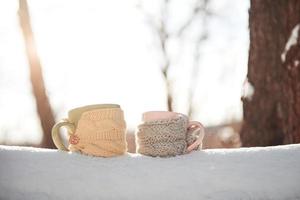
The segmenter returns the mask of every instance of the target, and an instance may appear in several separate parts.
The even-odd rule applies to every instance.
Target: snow
[[[281,53],[281,58],[282,62],[285,62],[286,58],[286,55],[289,50],[291,47],[292,46],[297,44],[298,35],[300,27],[300,23],[298,24],[294,27],[288,40],[285,46],[285,48],[282,54]]]
[[[169,158],[155,158],[132,154],[128,154],[120,157],[110,158],[102,158],[92,157],[53,150],[26,147],[0,146],[0,199],[70,199],[74,200],[81,199],[185,199],[300,199],[300,144],[282,146],[232,149],[224,149],[204,150],[186,155]]]
[[[248,80],[248,78],[244,83],[243,88],[243,92],[242,96],[250,101],[252,100],[252,96],[253,96],[255,91],[254,87]]]

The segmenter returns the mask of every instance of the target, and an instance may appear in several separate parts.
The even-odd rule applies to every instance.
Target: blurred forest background
[[[262,146],[300,142],[300,112],[299,57],[300,5],[297,0],[258,1],[220,0],[130,0],[126,1],[66,0],[39,1],[35,0],[0,0],[0,144],[25,145],[54,148],[51,138],[51,128],[56,121],[67,116],[68,109],[88,104],[113,103],[120,104],[125,112],[130,150],[134,151],[134,129],[139,123],[143,112],[151,110],[167,110],[185,113],[195,120],[200,121],[208,128],[203,147],[212,148],[250,146]]]

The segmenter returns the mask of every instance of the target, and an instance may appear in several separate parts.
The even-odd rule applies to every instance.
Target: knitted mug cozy
[[[85,154],[90,155],[105,157],[110,157],[124,154],[127,150],[126,139],[125,134],[126,126],[123,115],[123,111],[119,108],[113,108],[111,109],[102,109],[94,110],[83,113],[80,120],[79,120],[77,128],[74,134],[70,134],[70,142],[69,149],[72,151],[78,151]]]
[[[123,111],[119,108],[99,108],[87,111],[86,111],[79,115],[78,116],[78,123],[74,123],[74,115],[72,123],[68,118],[57,123],[53,128],[52,133],[52,137],[55,144],[59,149],[67,151],[79,152],[88,155],[105,157],[109,157],[116,156],[124,154],[127,150],[127,146],[125,134],[126,128],[126,124],[124,120]],[[57,129],[64,126],[68,128],[69,140],[69,144],[68,148],[64,146]]]
[[[187,117],[182,115],[172,119],[157,120],[145,122],[139,125],[136,133],[137,143],[137,152],[144,155],[156,157],[157,156],[164,157],[168,157],[177,155],[181,155],[187,153],[187,147],[193,144],[197,140],[202,137],[201,142],[204,136],[202,129],[188,129],[189,122]],[[197,149],[201,149],[202,143],[197,146],[196,150]]]

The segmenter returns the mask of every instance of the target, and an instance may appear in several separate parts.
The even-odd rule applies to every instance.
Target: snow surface
[[[289,50],[291,47],[292,46],[297,44],[298,34],[300,27],[300,23],[298,24],[294,27],[288,40],[285,46],[285,48],[282,54],[281,53],[281,58],[282,62],[285,62],[286,58],[286,55]]]
[[[56,150],[42,149],[26,147],[0,146],[0,199],[73,199],[152,199],[232,199],[300,199],[300,144],[283,146],[251,148],[206,150],[172,158],[152,158],[133,154],[112,158],[100,158],[62,152]]]

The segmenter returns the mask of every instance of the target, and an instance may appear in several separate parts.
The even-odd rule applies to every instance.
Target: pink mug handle
[[[188,126],[188,130],[191,129],[197,128],[196,129],[195,131],[188,131],[187,134],[191,134],[196,131],[200,131],[199,137],[197,139],[194,143],[187,147],[187,151],[188,153],[192,151],[193,150],[197,149],[199,145],[202,145],[202,142],[205,134],[205,130],[204,127],[200,122],[196,121],[190,121]]]

